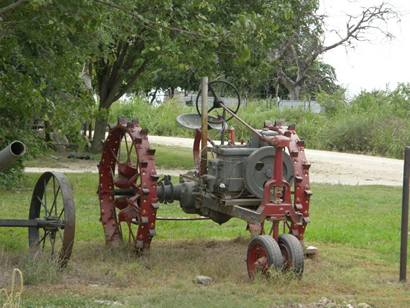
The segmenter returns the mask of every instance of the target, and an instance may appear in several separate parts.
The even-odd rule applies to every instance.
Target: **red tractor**
[[[294,125],[285,126],[278,123],[265,122],[262,129],[255,129],[241,119],[237,114],[241,104],[238,90],[228,82],[220,81],[207,82],[205,77],[196,101],[197,114],[180,115],[176,120],[183,126],[194,130],[193,156],[196,168],[191,172],[180,175],[179,183],[172,183],[170,175],[160,179],[155,167],[155,150],[149,144],[147,131],[141,127],[137,121],[119,120],[118,124],[110,130],[104,144],[102,156],[99,165],[99,184],[98,193],[100,201],[101,219],[105,234],[106,243],[112,246],[117,246],[128,232],[128,242],[138,254],[149,248],[152,239],[155,235],[156,213],[161,203],[170,203],[178,200],[182,209],[186,213],[201,215],[221,224],[234,217],[244,220],[252,236],[247,253],[247,271],[252,280],[257,272],[267,274],[271,268],[280,271],[290,271],[301,277],[304,269],[304,253],[303,242],[305,230],[309,220],[309,203],[311,194],[309,180],[309,169],[310,165],[305,156],[304,143],[298,136]],[[231,120],[236,120],[251,132],[252,136],[247,143],[237,143],[233,129],[227,123]],[[208,138],[208,129],[220,130],[221,141],[217,144]],[[213,159],[208,159],[208,153],[212,153]],[[221,114],[214,113],[221,110]]]

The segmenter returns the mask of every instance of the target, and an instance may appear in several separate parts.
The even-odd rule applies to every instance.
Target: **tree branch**
[[[30,1],[28,0],[18,0],[10,4],[9,5],[2,8],[0,8],[0,15],[3,15],[9,11],[14,9],[23,4],[26,2]]]
[[[375,29],[381,32],[388,37],[392,37],[392,34],[385,31],[381,29],[382,28],[373,24],[377,21],[385,22],[390,19],[397,17],[397,13],[383,2],[378,6],[371,7],[364,9],[360,15],[355,17],[351,15],[346,23],[346,31],[345,35],[340,38],[340,40],[328,46],[325,46],[318,50],[317,55],[321,54],[325,52],[341,45],[347,44],[351,44],[353,40],[360,41],[364,40],[363,36],[364,32],[371,29]]]
[[[113,101],[115,101],[119,99],[123,95],[129,91],[136,81],[144,71],[147,63],[148,63],[148,60],[146,59],[145,58],[143,62],[140,66],[134,73],[127,81],[126,85],[120,89],[120,90],[114,98]]]

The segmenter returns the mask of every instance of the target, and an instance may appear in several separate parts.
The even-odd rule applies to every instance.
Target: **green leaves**
[[[94,18],[98,12],[89,1],[81,0],[76,1],[72,0],[64,1],[35,0],[25,3],[5,16],[0,23],[0,53],[2,57],[0,64],[0,133],[0,143],[6,142],[16,138],[26,142],[32,154],[44,138],[31,129],[35,121],[48,120],[52,130],[60,130],[64,133],[79,128],[90,107],[91,101],[79,77],[80,73],[93,45],[93,38],[96,22]]]
[[[251,51],[249,47],[247,46],[243,46],[242,50],[240,50],[237,58],[236,61],[237,64],[244,64],[250,59],[251,55]]]

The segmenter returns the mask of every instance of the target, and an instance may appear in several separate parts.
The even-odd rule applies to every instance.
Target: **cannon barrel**
[[[0,172],[10,167],[14,164],[14,162],[26,152],[26,148],[25,144],[20,141],[16,140],[12,142],[7,146],[7,147],[0,151]]]

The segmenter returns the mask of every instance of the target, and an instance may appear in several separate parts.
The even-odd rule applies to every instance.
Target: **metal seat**
[[[176,119],[178,123],[182,126],[186,128],[195,130],[201,128],[201,118],[202,117],[197,114],[180,114]],[[224,128],[227,129],[227,123],[222,119],[212,116],[208,116],[208,128],[211,129],[215,129],[219,131],[220,131]]]

